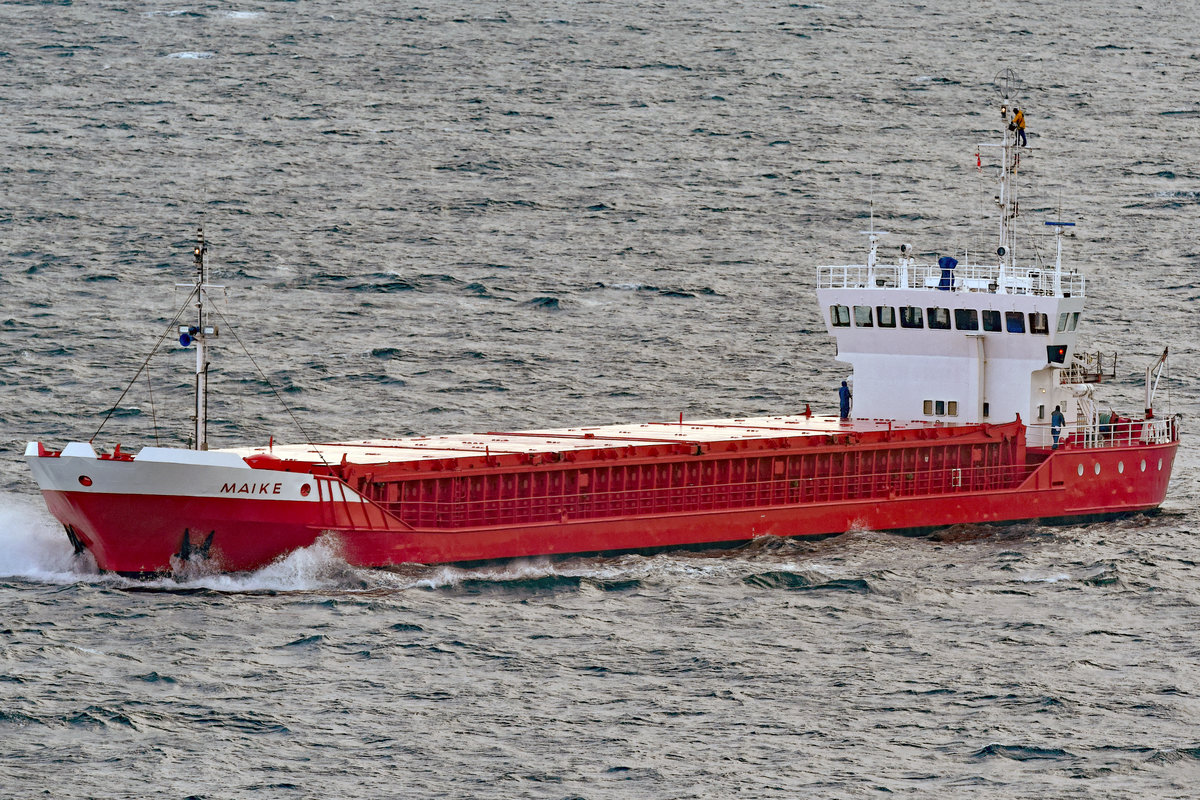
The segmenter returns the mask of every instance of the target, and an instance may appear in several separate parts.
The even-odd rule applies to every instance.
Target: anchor
[[[74,551],[74,555],[78,556],[85,552],[86,546],[81,540],[72,525],[68,524],[64,524],[65,531]]]
[[[195,545],[192,544],[190,533],[190,529],[185,529],[182,539],[180,549],[176,556],[183,562],[188,562],[194,559],[199,560],[203,560],[208,558],[211,545],[215,534],[215,530],[211,531],[203,541],[202,543]]]

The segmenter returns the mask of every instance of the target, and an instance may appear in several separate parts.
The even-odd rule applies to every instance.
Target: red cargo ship
[[[849,419],[801,414],[745,419],[664,422],[517,432],[208,450],[205,431],[206,347],[217,332],[205,316],[206,270],[203,238],[195,250],[197,323],[181,328],[181,345],[197,347],[196,450],[148,447],[135,454],[96,452],[91,443],[73,442],[58,452],[31,441],[25,454],[50,509],[79,551],[91,551],[100,569],[140,574],[169,572],[197,559],[228,572],[255,569],[330,534],[348,563],[365,566],[473,561],[538,555],[631,551],[744,541],[763,535],[787,537],[834,534],[853,529],[908,530],[964,523],[1102,518],[1156,509],[1164,499],[1179,441],[1176,419],[1153,415],[1153,398],[1166,353],[1147,372],[1145,415],[1127,420],[1100,413],[1092,388],[1103,376],[1102,361],[1076,352],[1076,330],[1083,307],[1084,280],[1061,265],[1061,223],[1049,223],[1060,236],[1054,268],[1017,266],[1013,254],[1017,208],[1012,178],[1029,149],[1016,144],[1006,101],[1000,154],[1000,246],[987,264],[915,263],[906,244],[894,265],[879,262],[877,233],[871,233],[867,264],[819,268],[817,296],[841,359],[854,367],[854,413]]]

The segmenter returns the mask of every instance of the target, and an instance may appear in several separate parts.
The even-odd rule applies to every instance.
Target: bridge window
[[[887,327],[892,328],[896,327],[896,317],[894,308],[887,306],[880,306],[876,308],[878,324],[881,327]]]
[[[1049,335],[1049,328],[1048,318],[1045,313],[1035,312],[1029,312],[1029,330],[1031,334],[1040,335]]]
[[[1006,328],[1009,333],[1025,333],[1025,320],[1024,315],[1020,312],[1005,312]]]
[[[928,327],[932,329],[942,329],[940,330],[951,329],[949,309],[937,307],[927,307],[928,317]]]
[[[958,330],[968,330],[973,331],[979,329],[978,312],[974,309],[955,309],[954,313],[955,319],[955,325]]]
[[[901,327],[906,328],[924,328],[923,321],[922,310],[918,307],[908,306],[900,307],[900,317]]]
[[[850,324],[850,311],[848,306],[842,305],[835,305],[830,307],[830,317],[832,326],[837,327],[848,327]]]
[[[1063,312],[1058,315],[1057,332],[1061,333],[1066,331],[1069,317],[1069,313]]]
[[[856,327],[873,327],[872,308],[869,306],[859,306],[855,305],[853,310],[854,312],[854,319]]]
[[[1001,315],[999,311],[991,310],[984,310],[982,312],[983,330],[991,332],[999,332],[1002,330],[1001,321]]]
[[[1068,328],[1069,331],[1075,331],[1080,317],[1080,311],[1072,313]]]

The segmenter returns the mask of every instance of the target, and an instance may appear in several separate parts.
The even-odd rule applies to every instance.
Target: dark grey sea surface
[[[1118,411],[1141,409],[1141,370],[1168,343],[1172,358],[1156,404],[1191,430],[1200,402],[1195,308],[1200,292],[1200,15],[1190,3],[942,2],[715,3],[517,2],[394,6],[360,0],[190,4],[0,3],[0,796],[23,797],[860,798],[864,796],[1192,798],[1200,775],[1200,576],[1196,567],[1200,464],[1185,438],[1163,514],[1086,526],[959,527],[925,539],[862,530],[817,542],[760,540],[737,550],[373,571],[350,568],[322,543],[253,574],[138,583],[94,573],[47,513],[20,457],[26,442],[91,438],[183,302],[196,226],[209,236],[214,281],[228,286],[212,377],[213,446],[293,440],[341,438],[718,416],[833,410],[843,376],[813,300],[816,265],[863,262],[871,221],[928,258],[995,249],[993,165],[976,170],[977,143],[994,139],[998,118],[992,76],[1009,66],[1021,74],[1032,147],[1020,172],[1023,253],[1053,260],[1045,219],[1078,222],[1064,255],[1089,276],[1084,347],[1119,354],[1118,378],[1102,388]],[[193,355],[167,340],[96,439],[101,445],[187,444]]]

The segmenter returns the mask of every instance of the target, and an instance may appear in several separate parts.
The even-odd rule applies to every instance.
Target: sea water
[[[0,7],[4,155],[0,183],[0,794],[17,797],[328,797],[595,798],[832,797],[1192,797],[1199,766],[1197,647],[1197,464],[1187,434],[1199,400],[1193,310],[1197,284],[1199,19],[1187,4],[949,3],[438,3],[400,8],[350,1],[246,4],[11,3]],[[722,416],[833,410],[844,377],[812,296],[817,264],[864,263],[867,230],[885,230],[882,255],[909,241],[924,260],[987,261],[996,246],[994,142],[1000,117],[993,76],[1009,67],[1019,74],[1031,141],[1017,178],[1022,261],[1054,263],[1044,220],[1077,222],[1063,255],[1089,279],[1080,348],[1118,354],[1117,379],[1100,389],[1117,412],[1141,410],[1143,368],[1169,344],[1172,358],[1155,400],[1160,414],[1182,413],[1185,434],[1164,513],[1097,525],[956,527],[924,539],[858,529],[820,542],[763,540],[731,550],[370,571],[348,567],[325,540],[248,576],[194,574],[140,583],[97,573],[47,513],[20,457],[27,440],[187,446],[194,357],[169,334],[191,278],[191,241],[202,224],[219,297],[208,431],[214,446]]]

